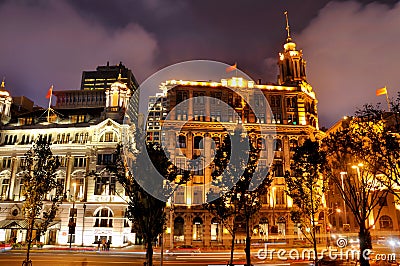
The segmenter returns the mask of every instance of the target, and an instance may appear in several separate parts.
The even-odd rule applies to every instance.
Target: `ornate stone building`
[[[253,241],[278,240],[292,241],[300,236],[290,219],[291,200],[285,193],[284,172],[290,169],[291,157],[295,148],[307,138],[320,138],[324,135],[318,128],[317,99],[311,86],[307,81],[305,71],[305,62],[301,51],[299,51],[289,35],[278,58],[279,76],[276,84],[259,84],[238,76],[213,82],[172,80],[165,81],[160,87],[166,96],[166,106],[167,118],[157,118],[161,123],[164,136],[164,143],[175,165],[182,169],[191,169],[193,179],[187,184],[179,188],[170,203],[169,218],[167,226],[166,246],[188,244],[201,247],[206,246],[229,245],[230,235],[200,204],[206,201],[206,194],[210,188],[213,153],[222,141],[227,129],[233,129],[238,124],[242,124],[263,152],[259,164],[267,165],[268,160],[273,159],[273,182],[267,195],[262,196],[263,207],[252,222],[253,232]],[[244,243],[244,229],[241,218],[237,217],[235,222],[239,223],[238,243]],[[152,115],[152,121],[148,120],[147,129],[154,119]],[[148,133],[148,141],[161,141],[150,138]]]
[[[57,103],[51,110],[37,109],[15,116],[10,120],[9,114],[11,99],[3,84],[0,94],[0,101],[3,125],[0,130],[0,182],[1,186],[0,215],[0,241],[9,241],[15,239],[19,242],[24,242],[26,233],[26,222],[21,211],[24,199],[21,167],[25,162],[24,154],[28,151],[33,141],[40,135],[44,136],[52,143],[51,148],[54,155],[58,156],[62,166],[57,171],[58,182],[64,184],[64,192],[66,200],[61,206],[59,213],[46,234],[40,238],[42,243],[68,245],[71,240],[73,245],[92,245],[99,239],[110,239],[113,246],[122,246],[135,241],[135,234],[131,233],[130,224],[125,216],[126,205],[122,186],[116,182],[115,178],[107,172],[106,165],[113,162],[113,156],[117,143],[121,141],[124,115],[125,109],[138,85],[130,82],[133,76],[132,72],[120,64],[116,69],[114,81],[109,83],[105,88],[84,88],[80,90],[53,91]],[[70,235],[68,224],[71,217],[76,224],[75,232]],[[91,72],[92,77],[97,74]],[[103,73],[97,73],[99,77]]]

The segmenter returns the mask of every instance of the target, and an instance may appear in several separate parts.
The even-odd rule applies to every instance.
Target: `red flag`
[[[376,96],[384,95],[387,94],[387,90],[386,86],[382,88],[376,90]]]
[[[52,96],[53,86],[53,84],[49,89],[47,93],[46,98],[48,99]]]
[[[226,68],[226,72],[230,72],[236,69],[237,69],[237,63],[235,63],[235,64]]]

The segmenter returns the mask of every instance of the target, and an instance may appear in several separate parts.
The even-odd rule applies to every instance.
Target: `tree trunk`
[[[234,253],[235,241],[236,233],[237,232],[233,231],[232,236],[231,246],[230,259],[229,265],[233,266],[231,265],[233,265],[233,259]]]
[[[251,266],[251,260],[250,247],[251,243],[250,228],[250,221],[249,217],[246,217],[246,239],[245,248],[246,260],[246,264],[247,266]]]
[[[27,253],[26,258],[23,263],[22,265],[27,265],[25,266],[31,265],[30,256],[30,251],[32,242],[33,228],[33,223],[29,223],[28,227],[27,238],[28,245],[27,248]]]
[[[315,264],[313,265],[317,265],[318,261],[318,255],[317,246],[316,233],[315,222],[313,217],[313,228],[312,237],[313,241],[314,257],[314,262]]]
[[[366,228],[365,225],[361,225],[360,228],[359,232],[360,248],[360,258],[359,258],[361,266],[369,266],[369,257],[368,259],[365,255],[367,251],[365,251],[372,248],[371,240],[371,236],[369,231],[370,230]]]
[[[147,243],[146,253],[147,261],[147,266],[153,266],[153,250],[152,243],[153,242],[149,241]]]

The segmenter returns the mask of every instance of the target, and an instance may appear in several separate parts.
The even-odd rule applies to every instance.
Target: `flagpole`
[[[237,71],[238,73],[237,68],[237,62],[235,62],[235,67],[236,65],[235,70],[235,76],[238,77]]]
[[[388,95],[387,87],[385,87],[386,89],[386,99],[388,107],[388,112],[391,112],[390,101]]]
[[[49,120],[51,119],[49,118],[50,114],[51,105],[52,97],[53,85],[51,85],[50,93],[49,102],[47,113],[47,122],[50,123]]]

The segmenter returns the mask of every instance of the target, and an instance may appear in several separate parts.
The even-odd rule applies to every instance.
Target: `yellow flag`
[[[384,95],[387,94],[387,90],[386,86],[382,88],[376,90],[376,96]]]

